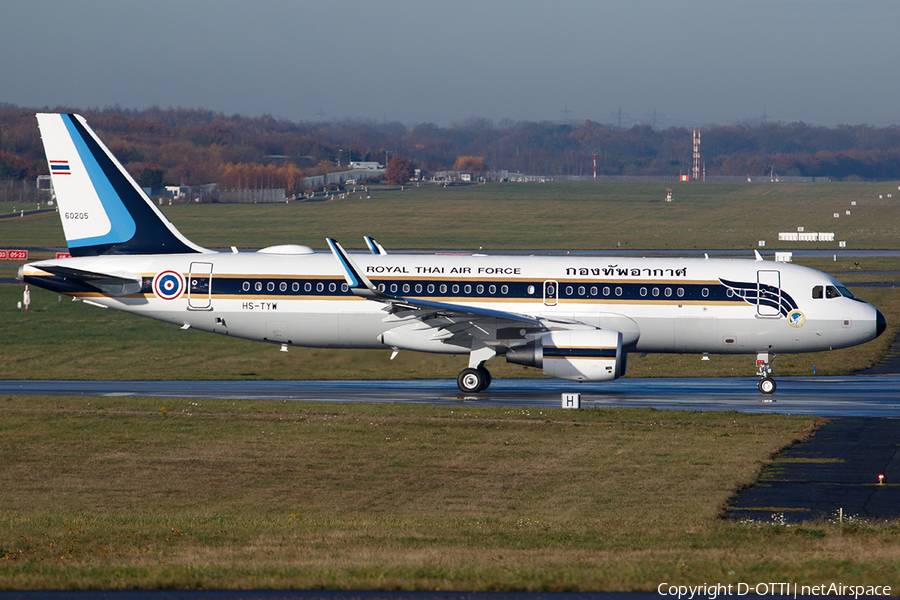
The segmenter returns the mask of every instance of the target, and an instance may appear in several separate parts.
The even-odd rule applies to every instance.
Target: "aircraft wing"
[[[102,293],[113,296],[122,296],[141,292],[142,286],[142,277],[136,274],[123,272],[103,273],[89,271],[56,265],[34,265],[38,268],[76,284],[92,288]]]
[[[468,318],[477,317],[498,319],[502,321],[528,324],[548,331],[554,322],[563,325],[581,325],[573,321],[542,319],[531,316],[517,313],[443,302],[438,302],[390,294],[381,291],[366,277],[340,244],[328,237],[326,240],[334,255],[343,268],[345,279],[351,291],[358,296],[388,304],[397,309],[418,309],[425,312],[419,317],[423,319],[434,316],[459,317]]]

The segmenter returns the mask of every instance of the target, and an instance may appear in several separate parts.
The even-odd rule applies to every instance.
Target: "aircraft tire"
[[[492,379],[491,374],[486,367],[482,366],[477,369],[482,373],[484,377],[484,381],[485,381],[481,390],[482,391],[486,389],[491,385]]]
[[[777,386],[775,380],[769,377],[765,377],[759,381],[758,387],[761,393],[765,395],[772,394],[775,390]]]
[[[458,386],[461,391],[465,393],[476,393],[487,387],[487,380],[484,374],[481,370],[472,368],[465,368],[459,375],[457,379]]]

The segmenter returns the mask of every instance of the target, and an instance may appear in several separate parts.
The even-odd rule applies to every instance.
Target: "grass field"
[[[775,452],[810,433],[818,421],[810,417],[608,409],[574,411],[455,407],[125,398],[0,398],[0,589],[175,587],[502,590],[654,590],[661,582],[688,584],[784,581],[891,585],[900,591],[898,524],[817,522],[795,528],[775,523],[737,523],[721,519],[728,498],[754,481]],[[662,202],[665,184],[517,184],[375,192],[372,199],[269,206],[181,205],[164,210],[189,238],[211,247],[304,243],[323,248],[326,235],[359,247],[367,233],[389,248],[547,249],[623,248],[755,248],[758,240],[775,240],[779,231],[833,231],[851,247],[896,248],[899,227],[888,184],[675,184],[675,204]],[[389,352],[296,349],[286,354],[272,346],[202,333],[65,300],[36,289],[29,313],[16,310],[22,286],[0,284],[0,378],[173,379],[455,378],[466,359],[405,352],[389,362]],[[900,322],[900,293],[890,288],[856,288],[853,292],[885,312],[890,330],[875,342],[840,351],[779,357],[775,375],[841,374],[867,366],[885,354]],[[752,376],[755,357],[632,356],[628,376]],[[0,248],[65,246],[58,216],[0,220]],[[858,280],[892,281],[900,266],[895,258],[864,259]],[[850,259],[798,261],[852,280],[858,272]],[[495,377],[539,377],[539,372],[497,360],[487,363]],[[14,277],[16,264],[0,265],[0,277]],[[793,248],[835,247],[794,243]]]
[[[335,237],[347,247],[364,247],[361,236],[372,235],[387,248],[502,249],[615,249],[620,242],[623,249],[756,249],[759,240],[767,240],[767,247],[838,249],[838,243],[777,242],[779,232],[793,232],[803,226],[807,232],[834,232],[836,240],[846,240],[848,248],[896,248],[900,230],[897,214],[900,192],[896,183],[810,183],[806,184],[680,183],[618,183],[559,182],[526,184],[508,183],[445,188],[430,186],[399,191],[372,190],[370,199],[351,193],[347,199],[326,202],[267,205],[176,205],[162,209],[187,237],[204,246],[253,248],[293,242],[325,249],[324,238]],[[52,247],[65,245],[58,217],[51,213],[24,218],[0,220],[1,246]],[[665,203],[665,186],[673,186],[675,202]],[[0,215],[12,211],[12,205],[1,204]]]
[[[799,527],[720,519],[729,496],[752,482],[771,455],[815,427],[812,417],[611,409],[584,410],[309,404],[290,402],[216,401],[7,397],[0,402],[0,588],[221,587],[492,590],[654,590],[660,582],[691,584],[768,581],[831,582],[900,585],[897,525],[815,523]]]

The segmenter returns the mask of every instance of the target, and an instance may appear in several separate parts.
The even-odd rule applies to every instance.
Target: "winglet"
[[[754,249],[755,259],[757,261],[762,261],[764,260],[762,256],[760,254],[758,250]]]
[[[330,238],[325,239],[335,257],[344,270],[344,276],[351,291],[356,295],[370,298],[382,296],[377,289],[363,273],[340,244]]]
[[[369,236],[364,236],[364,239],[371,253],[375,255],[387,255],[387,251],[375,240]]]

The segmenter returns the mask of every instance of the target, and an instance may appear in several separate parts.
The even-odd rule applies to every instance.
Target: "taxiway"
[[[74,381],[12,380],[0,381],[0,394],[91,396],[124,396],[204,398],[338,402],[410,403],[560,407],[562,393],[581,393],[581,407],[653,407],[659,409],[695,410],[731,410],[756,413],[806,414],[839,417],[900,417],[900,375],[817,377],[785,377],[777,379],[778,389],[770,397],[759,394],[754,378],[621,379],[611,383],[580,384],[557,380],[495,379],[488,391],[469,395],[459,392],[453,380],[307,381]]]

